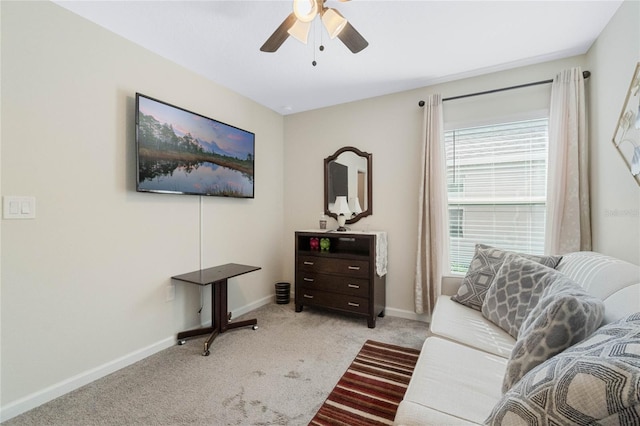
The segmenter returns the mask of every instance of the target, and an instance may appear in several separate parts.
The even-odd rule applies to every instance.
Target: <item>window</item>
[[[449,220],[450,226],[449,224],[450,237],[454,237],[461,238],[463,237],[463,228],[462,224],[463,216],[463,209],[449,208]]]
[[[548,130],[548,118],[477,127],[457,129],[445,132],[447,163],[448,200],[450,220],[450,252],[451,272],[465,273],[474,254],[475,243],[482,243],[510,250],[542,255],[544,248],[544,232],[546,205],[546,185]]]

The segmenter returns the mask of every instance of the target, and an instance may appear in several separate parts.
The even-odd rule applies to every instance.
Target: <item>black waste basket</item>
[[[290,300],[290,283],[286,282],[279,282],[275,284],[276,300],[276,304],[288,304]]]

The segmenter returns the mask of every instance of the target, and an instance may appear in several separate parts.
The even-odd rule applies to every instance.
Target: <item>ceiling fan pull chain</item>
[[[313,46],[314,54],[314,59],[312,63],[313,67],[317,65],[316,58],[316,51],[315,38],[317,33],[319,32],[320,36],[320,44],[318,48],[319,52],[323,52],[325,48],[323,42],[323,33],[322,26],[319,27],[319,29],[316,29],[315,20],[314,22],[314,48]]]
[[[320,37],[320,44],[319,49],[320,51],[324,51],[323,36],[324,31],[322,26],[319,27]]]
[[[313,57],[312,66],[316,67],[315,66],[317,65],[316,58],[316,36],[317,32],[315,22],[315,20],[314,19],[313,26]]]

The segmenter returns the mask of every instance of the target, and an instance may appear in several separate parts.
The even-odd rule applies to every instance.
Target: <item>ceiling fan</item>
[[[293,0],[293,10],[261,47],[260,50],[264,52],[275,52],[284,42],[290,35],[306,44],[312,21],[319,15],[324,26],[332,39],[338,37],[352,53],[357,53],[367,47],[368,43],[356,29],[334,8],[328,8],[324,6],[325,0]],[[339,0],[345,2],[350,0]]]

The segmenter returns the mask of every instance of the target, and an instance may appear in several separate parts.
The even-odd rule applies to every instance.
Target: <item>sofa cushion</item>
[[[562,262],[555,268],[571,278],[588,292],[593,295],[603,300],[623,288],[640,282],[640,266],[615,258],[598,253],[592,252],[575,252],[564,255]]]
[[[640,312],[640,283],[636,283],[636,284],[625,287],[619,290],[604,300],[605,310],[604,323],[609,323],[636,312]]]
[[[422,349],[403,400],[404,405],[416,404],[425,407],[425,412],[436,412],[445,413],[453,419],[460,419],[465,422],[482,423],[502,396],[501,385],[507,360],[502,358],[437,337],[433,336],[426,339]],[[412,423],[403,417],[404,413],[420,411],[414,407],[411,411],[406,408],[396,414],[395,424]],[[440,422],[430,423],[429,419],[425,419],[421,424],[444,424]]]
[[[507,331],[512,337],[517,338],[522,324],[528,313],[536,306],[544,289],[554,283],[559,284],[572,281],[568,277],[551,268],[517,255],[510,254],[505,257],[505,261],[497,273],[495,279],[487,292],[482,308],[482,314],[488,319]]]
[[[443,295],[438,298],[431,318],[430,327],[431,333],[505,358],[509,358],[516,340],[502,329],[485,318],[481,312],[474,310],[453,301],[450,296]]]
[[[502,389],[505,393],[530,370],[555,355],[586,338],[600,326],[604,315],[604,305],[602,301],[586,293],[578,284],[566,280],[558,284],[552,284],[544,289],[540,300],[523,321],[518,338],[508,362]]]
[[[486,293],[493,281],[497,272],[504,261],[506,255],[511,254],[516,254],[539,263],[543,264],[552,268],[556,267],[562,258],[562,256],[552,256],[532,255],[513,252],[481,244],[476,244],[474,256],[471,261],[469,268],[457,293],[453,298],[454,301],[477,310],[481,310]]]
[[[499,425],[568,424],[637,424],[640,418],[640,312],[600,328],[585,340],[557,355],[531,370],[511,389],[501,399],[487,419],[486,424]]]
[[[397,426],[416,426],[435,425],[458,426],[469,426],[478,425],[478,423],[461,419],[440,411],[411,401],[403,400],[399,404],[393,424]]]

